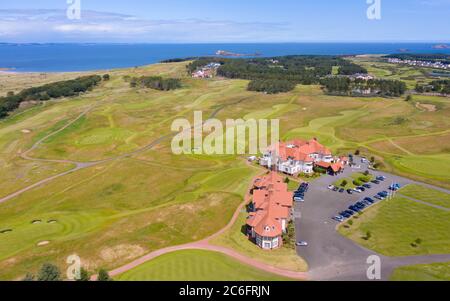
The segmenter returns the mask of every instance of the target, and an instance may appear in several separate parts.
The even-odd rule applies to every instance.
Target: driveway
[[[361,164],[361,169],[354,169],[347,167],[344,173],[337,176],[324,176],[312,182],[308,192],[305,197],[305,203],[295,203],[296,240],[309,242],[309,247],[301,247],[297,249],[298,254],[308,262],[310,269],[310,278],[314,280],[351,280],[364,281],[368,280],[366,275],[368,267],[367,260],[370,255],[377,255],[381,258],[382,268],[382,280],[387,280],[392,272],[396,267],[404,265],[450,261],[450,255],[425,256],[392,258],[380,255],[370,250],[364,248],[337,233],[336,228],[338,223],[332,220],[331,218],[358,201],[368,197],[372,197],[381,191],[386,190],[393,182],[405,185],[417,182],[398,176],[376,171],[370,171],[376,176],[384,175],[388,179],[380,185],[376,185],[360,194],[356,193],[352,195],[331,191],[327,187],[339,179],[349,177],[356,172],[363,172],[368,169],[366,164]],[[360,158],[354,158],[359,165]],[[419,183],[423,185],[430,186],[425,184]]]

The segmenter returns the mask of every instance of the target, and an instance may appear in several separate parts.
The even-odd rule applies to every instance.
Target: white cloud
[[[44,42],[64,42],[68,41],[85,42],[97,41],[126,42],[198,42],[255,41],[283,41],[288,39],[289,25],[284,23],[238,22],[223,20],[216,21],[195,19],[173,20],[147,20],[128,15],[90,11],[81,11],[81,20],[69,20],[64,10],[0,10],[0,34],[9,41]]]

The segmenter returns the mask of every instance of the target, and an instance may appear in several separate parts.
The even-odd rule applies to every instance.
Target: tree
[[[366,240],[370,240],[370,239],[372,236],[371,232],[369,230],[368,232],[367,230],[366,235],[364,239]]]
[[[409,102],[413,100],[413,96],[412,95],[408,95],[405,99],[405,101]]]
[[[290,180],[287,176],[284,181],[284,183],[289,184],[290,182]]]
[[[38,274],[37,279],[39,281],[61,281],[61,273],[58,267],[54,265],[49,263],[45,263],[41,268]]]
[[[112,281],[112,277],[111,279],[108,273],[105,269],[100,269],[99,272],[97,281]]]
[[[104,74],[102,78],[103,78],[104,81],[106,81],[110,80],[110,75],[108,74]]]
[[[355,153],[356,156],[359,156],[360,154],[360,150],[356,150]]]
[[[348,183],[348,181],[347,180],[343,180],[341,184],[341,187],[345,187]]]
[[[374,163],[375,162],[375,158],[373,155],[370,159],[371,163]]]
[[[7,97],[11,97],[14,96],[14,91],[11,91],[7,92]]]
[[[88,272],[85,268],[81,268],[80,273],[80,278],[76,280],[81,282],[84,281],[90,281],[90,276]]]

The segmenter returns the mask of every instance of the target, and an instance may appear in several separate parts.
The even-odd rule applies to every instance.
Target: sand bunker
[[[24,129],[20,131],[23,132],[21,133],[27,134],[31,133],[31,130],[27,129]]]
[[[51,242],[49,241],[42,241],[38,243],[37,246],[44,246],[49,244]]]
[[[30,223],[34,224],[38,224],[42,223],[42,220],[34,220]]]
[[[11,229],[4,229],[6,230],[2,230],[1,229],[0,234],[4,234],[14,231]]]
[[[424,104],[418,103],[417,102],[416,107],[421,110],[425,110],[429,112],[435,112],[437,110],[435,105],[429,104]]]
[[[49,224],[53,224],[57,222],[57,220],[50,220],[46,222]]]

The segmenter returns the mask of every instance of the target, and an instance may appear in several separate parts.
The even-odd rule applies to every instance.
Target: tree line
[[[419,84],[419,82],[416,86],[416,91],[419,93],[435,93],[446,94],[450,94],[450,80],[444,79],[446,80],[435,80],[431,82],[428,84]]]
[[[321,79],[332,74],[334,67],[338,67],[338,74],[343,75],[349,75],[359,73],[367,73],[366,69],[349,61],[337,56],[303,55],[294,55],[281,57],[265,58],[238,59],[220,58],[200,58],[188,64],[187,69],[189,74],[212,62],[220,63],[221,65],[217,71],[217,75],[233,79],[244,79],[251,80],[247,90],[271,93],[287,92],[294,89],[296,84],[302,84],[307,85],[316,84],[320,84]]]
[[[130,82],[130,86],[134,88],[136,87],[156,89],[156,90],[167,91],[176,89],[181,88],[181,82],[179,79],[171,78],[167,78],[167,79],[157,76],[141,76],[143,77],[135,78],[131,78]]]
[[[26,274],[22,281],[63,281],[62,274],[60,270],[56,265],[49,263],[44,263],[39,270],[37,274],[29,273]],[[113,281],[108,272],[104,269],[100,269],[97,277],[97,281]],[[81,267],[78,279],[75,281],[90,281],[91,276],[87,270]]]
[[[98,75],[92,75],[75,78],[77,79],[55,82],[38,87],[34,87],[22,90],[20,93],[15,94],[12,92],[8,92],[7,97],[0,97],[0,119],[8,116],[8,113],[18,108],[22,102],[31,101],[46,101],[52,99],[63,97],[70,97],[79,95],[79,94],[93,89],[102,79],[102,77]],[[110,75],[105,75],[103,80],[108,80]]]
[[[296,85],[294,82],[286,80],[252,80],[248,85],[247,91],[248,90],[249,91],[264,92],[270,94],[274,94],[284,92],[288,92],[294,89]]]
[[[401,81],[395,80],[373,79],[368,80],[358,79],[351,79],[347,77],[329,77],[321,79],[321,83],[324,87],[327,93],[331,94],[355,96],[366,95],[374,96],[374,95],[386,97],[398,97],[402,95],[406,92],[407,87],[405,83]]]

